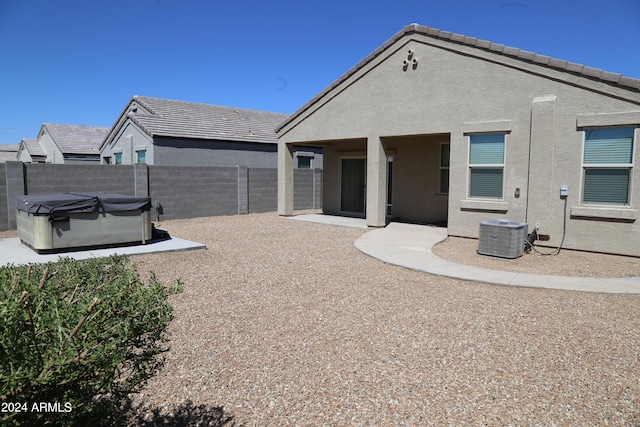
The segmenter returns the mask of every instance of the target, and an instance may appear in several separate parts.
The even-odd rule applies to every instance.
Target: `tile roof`
[[[0,144],[0,163],[8,161],[17,161],[17,155],[19,144]]]
[[[45,123],[42,127],[46,130],[63,154],[90,154],[99,155],[99,150],[103,140],[108,134],[110,128],[102,127],[77,125],[57,124]]]
[[[276,129],[277,133],[300,114],[333,89],[343,82],[401,38],[414,33],[462,45],[469,46],[545,67],[579,75],[590,79],[599,81],[636,92],[640,92],[640,79],[636,79],[575,63],[570,62],[488,41],[459,34],[453,33],[414,23],[406,26],[401,30],[335,81],[294,113]]]
[[[417,24],[412,24],[407,26],[400,32],[395,35],[392,40],[394,41],[407,34],[418,33],[444,40],[448,40],[457,43],[471,46],[490,51],[503,55],[513,57],[521,60],[580,75],[597,80],[637,90],[640,90],[640,80],[613,73],[579,64],[566,61],[504,45],[459,34],[449,32]]]
[[[0,144],[0,151],[3,152],[12,152],[17,153],[18,149],[18,145],[16,144]]]
[[[151,136],[160,136],[196,139],[224,140],[265,143],[277,143],[275,128],[289,116],[284,114],[230,107],[141,96],[134,96],[133,99],[153,114],[129,113],[130,119]]]
[[[36,139],[24,138],[23,138],[21,142],[27,150],[31,156],[46,156],[46,154],[43,149],[39,143]]]

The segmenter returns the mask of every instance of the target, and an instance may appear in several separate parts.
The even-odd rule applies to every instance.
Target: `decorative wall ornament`
[[[413,70],[416,70],[419,62],[417,58],[414,58],[414,51],[410,49],[408,52],[407,59],[403,61],[403,71],[407,71],[410,65]]]

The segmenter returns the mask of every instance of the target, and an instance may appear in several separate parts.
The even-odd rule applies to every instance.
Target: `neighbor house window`
[[[106,156],[104,157],[103,158],[104,164],[110,164],[111,162],[111,157]]]
[[[136,151],[136,163],[139,164],[146,164],[146,150],[139,150],[141,151]]]
[[[449,175],[450,153],[450,144],[441,144],[440,157],[440,180],[439,193],[444,194],[449,194]]]
[[[486,198],[503,198],[503,192],[505,137],[505,133],[494,133],[490,134],[478,134],[470,135],[469,164],[469,197]]]
[[[312,158],[311,157],[303,156],[298,156],[298,168],[303,169],[310,169],[311,167],[311,162]]]
[[[583,194],[582,199],[584,203],[618,204],[623,205],[629,204],[630,185],[633,166],[634,138],[634,127],[614,127],[612,128],[601,128],[585,129],[585,136],[583,166]]]
[[[122,153],[114,153],[114,164],[118,165],[122,164]]]

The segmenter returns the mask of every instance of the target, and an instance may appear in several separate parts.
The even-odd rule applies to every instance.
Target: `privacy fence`
[[[242,166],[235,167],[118,165],[35,164],[18,162],[8,162],[0,165],[0,231],[16,228],[15,198],[20,195],[74,192],[113,193],[151,197],[153,204],[159,203],[160,218],[164,220],[197,217],[269,212],[277,210],[277,168],[250,168]],[[294,169],[294,210],[317,209],[321,207],[322,193],[322,169]]]

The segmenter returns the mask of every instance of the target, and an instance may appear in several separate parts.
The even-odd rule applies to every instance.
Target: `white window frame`
[[[136,164],[147,164],[146,158],[147,152],[146,148],[142,149],[139,149],[135,150],[136,158]],[[143,152],[145,157],[145,161],[144,163],[140,163],[139,160],[139,153],[140,153]]]
[[[582,130],[581,172],[580,193],[580,204],[586,206],[598,206],[598,205],[610,207],[624,207],[631,206],[633,189],[635,157],[636,145],[640,128],[630,125],[623,125],[619,126],[597,126],[587,127]],[[585,163],[585,152],[587,140],[587,132],[596,129],[610,129],[613,128],[633,128],[632,136],[631,159],[631,163]],[[610,203],[598,201],[584,201],[585,191],[585,187],[586,169],[629,169],[628,185],[626,203]]]
[[[315,154],[311,152],[302,151],[296,153],[295,156],[297,160],[296,163],[296,168],[301,169],[313,169],[314,167]],[[300,165],[300,159],[303,159],[301,158],[308,159],[309,159],[309,168],[301,168]]]
[[[479,200],[502,201],[504,200],[505,190],[505,169],[507,154],[507,132],[496,131],[498,132],[469,133],[467,136],[467,145],[468,149],[467,158],[467,198],[473,200]],[[471,140],[474,135],[487,135],[489,134],[503,135],[503,162],[494,164],[473,164],[470,162],[471,152]],[[497,197],[477,196],[471,195],[471,172],[473,168],[478,169],[496,169],[500,168],[502,171],[502,181],[501,196]]]
[[[301,169],[313,169],[313,158],[309,156],[299,156],[297,157],[298,163],[298,168]],[[301,167],[300,164],[301,159],[303,159],[308,160],[309,164],[309,167]]]

